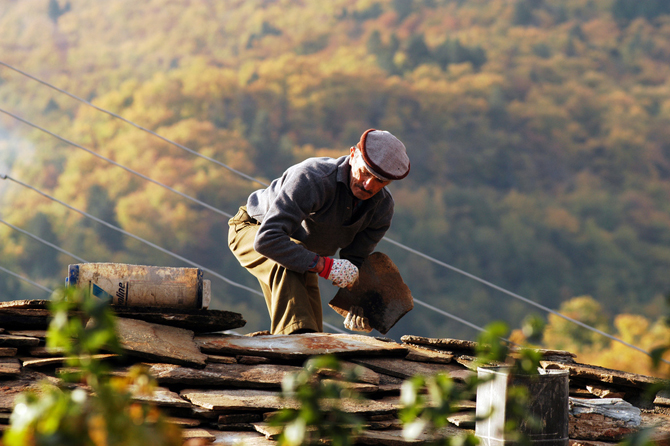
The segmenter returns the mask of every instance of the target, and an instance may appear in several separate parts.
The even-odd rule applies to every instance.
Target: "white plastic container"
[[[203,280],[202,270],[198,268],[184,268],[149,266],[112,263],[86,263],[69,265],[66,281],[68,285],[88,288],[92,294],[101,298],[110,298],[113,305],[124,307],[152,307],[196,309],[209,307],[211,299],[211,285],[208,280]]]

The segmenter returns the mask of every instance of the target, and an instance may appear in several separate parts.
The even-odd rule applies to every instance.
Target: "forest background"
[[[0,60],[267,183],[289,166],[310,156],[342,156],[368,127],[389,130],[406,143],[413,167],[408,178],[389,186],[397,203],[389,238],[614,335],[648,351],[670,339],[664,316],[670,279],[670,3],[652,0],[335,0],[321,2],[293,0],[1,0],[0,5]],[[0,171],[251,288],[258,289],[255,279],[240,267],[227,248],[227,219],[10,117],[0,113]],[[0,108],[233,215],[256,184],[0,65]],[[652,375],[646,356],[591,333],[382,240],[378,248],[393,258],[415,297],[480,326],[499,319],[520,328],[525,317],[535,313],[547,321],[543,346],[579,352],[579,360]],[[173,266],[189,266],[92,221],[16,183],[0,182],[0,216],[6,221],[90,261]],[[79,262],[5,225],[0,225],[0,266],[52,288],[62,284],[69,264]],[[475,339],[477,331],[418,305],[387,334]],[[269,324],[263,298],[206,275],[212,282],[213,308],[241,312],[248,322],[244,332],[266,329]],[[0,300],[49,297],[45,292],[0,271]],[[339,327],[343,320],[326,306],[336,289],[323,281],[324,320]]]

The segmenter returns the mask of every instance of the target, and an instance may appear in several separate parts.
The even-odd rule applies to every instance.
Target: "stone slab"
[[[11,347],[0,347],[0,357],[12,357],[16,356],[17,352],[17,348]]]
[[[413,298],[408,286],[404,282],[397,267],[387,255],[380,252],[374,252],[366,259],[359,270],[359,279],[351,289],[341,288],[329,303],[331,307],[345,318],[352,306],[362,307],[364,316],[368,318],[371,327],[383,334],[387,333],[404,315],[413,309]]]
[[[130,389],[133,399],[139,401],[153,404],[160,407],[183,408],[190,408],[192,405],[187,401],[182,398],[176,393],[167,388],[159,387],[154,388],[151,394],[144,394],[139,391],[137,387],[131,387]]]
[[[207,355],[201,353],[194,340],[194,335],[192,331],[180,328],[154,324],[139,320],[118,318],[117,323],[117,332],[121,345],[129,354],[160,362],[167,362],[203,368],[206,366]]]
[[[604,368],[598,366],[575,363],[569,363],[541,361],[540,364],[545,368],[568,370],[571,381],[575,379],[597,381],[617,386],[623,386],[643,389],[652,384],[663,382],[663,380],[653,377]]]
[[[432,338],[410,335],[405,335],[400,338],[403,343],[417,345],[425,346],[450,352],[456,351],[463,352],[469,352],[470,354],[474,354],[477,344],[476,342],[472,341],[449,338]]]
[[[232,335],[202,335],[196,336],[195,340],[203,352],[211,354],[230,355],[238,354],[264,357],[287,360],[299,360],[318,355],[333,354],[343,357],[370,356],[404,356],[407,351],[405,347],[393,342],[384,342],[368,336],[354,335],[343,335],[323,333],[309,333],[311,334],[288,335],[270,335],[252,337]]]
[[[21,370],[21,365],[20,361],[16,358],[0,358],[0,377],[9,376],[15,376],[21,374],[22,368]]]
[[[467,369],[459,365],[449,364],[439,364],[419,363],[402,359],[378,358],[371,358],[367,359],[352,359],[352,361],[369,368],[374,371],[403,379],[416,375],[434,375],[438,373],[445,373],[457,381],[462,381],[471,376],[476,374],[472,371]]]
[[[298,373],[302,368],[294,366],[266,364],[252,366],[240,364],[208,364],[204,369],[195,369],[173,364],[150,364],[150,372],[160,384],[196,385],[201,386],[223,386],[257,388],[280,388],[282,381],[288,373]]]
[[[299,409],[299,403],[295,400],[282,398],[280,392],[276,392],[264,390],[242,389],[238,390],[224,389],[211,390],[191,389],[181,390],[180,395],[196,405],[210,410],[230,412],[241,411],[260,411],[277,410],[285,408]],[[345,398],[340,400],[340,409],[346,412],[372,414],[388,413],[396,410],[397,406],[384,402],[372,400],[354,400]]]
[[[33,347],[39,345],[41,339],[34,337],[22,336],[18,336],[7,334],[0,334],[0,347]]]
[[[419,362],[427,362],[445,364],[450,363],[453,359],[454,355],[451,353],[408,344],[408,353],[405,359],[407,360]]]
[[[238,446],[242,445],[247,446],[276,446],[277,442],[267,439],[262,435],[256,432],[219,432],[211,431],[216,438],[214,444],[224,446]]]
[[[16,376],[8,376],[0,377],[0,411],[5,412],[9,412],[13,409],[15,397],[23,391],[32,390],[38,392],[42,389],[42,383],[45,382],[56,385],[61,381],[58,379],[48,375],[27,369],[24,369],[20,375]]]
[[[146,321],[147,322],[171,326],[191,330],[197,333],[202,333],[215,332],[229,330],[244,327],[246,323],[241,314],[227,311],[206,309],[185,309],[165,308],[135,307],[112,307],[117,315],[121,318],[126,318]]]

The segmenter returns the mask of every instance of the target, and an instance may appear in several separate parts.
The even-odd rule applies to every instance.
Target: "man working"
[[[390,227],[394,203],[390,193],[385,187],[392,181],[402,179],[409,173],[410,165],[404,144],[389,132],[370,129],[363,133],[358,144],[350,149],[350,155],[337,158],[311,158],[291,167],[267,188],[253,192],[247,202],[229,222],[229,246],[241,265],[250,271],[259,281],[270,313],[272,334],[290,334],[323,331],[321,301],[317,273],[340,287],[352,287],[358,276],[358,269]],[[345,327],[360,331],[371,331],[361,308],[353,308],[345,320]],[[331,258],[340,248],[340,259]]]

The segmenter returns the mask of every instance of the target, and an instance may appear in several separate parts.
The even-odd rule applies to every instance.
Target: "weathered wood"
[[[405,314],[413,309],[413,300],[410,289],[404,282],[397,267],[387,255],[380,252],[374,252],[363,263],[360,269],[358,280],[351,289],[341,288],[329,303],[331,307],[342,316],[346,317],[352,305],[362,307],[364,316],[368,318],[371,327],[383,334],[387,333]]]
[[[569,425],[569,437],[576,439],[612,441],[620,441],[627,435],[639,430],[641,422],[640,410],[624,400],[616,398],[598,399],[586,399],[570,398]]]
[[[241,314],[227,311],[204,309],[151,308],[141,307],[112,307],[116,314],[121,318],[126,318],[146,321],[147,322],[171,326],[191,330],[197,333],[204,333],[228,330],[243,327],[246,323]]]
[[[15,376],[21,374],[21,364],[19,360],[15,358],[0,358],[0,376],[4,377],[5,376]]]
[[[258,336],[254,337],[231,335],[199,335],[194,339],[204,353],[231,355],[243,354],[288,360],[304,359],[315,355],[334,354],[344,357],[367,356],[404,356],[407,349],[399,344],[380,341],[368,336],[352,335],[338,335],[323,333],[309,333],[311,334]]]
[[[168,362],[196,367],[205,367],[207,356],[201,353],[194,341],[194,333],[189,330],[150,323],[138,320],[118,318],[117,323],[117,332],[121,345],[129,354],[160,362]]]
[[[288,398],[281,398],[280,393],[271,391],[246,389],[234,390],[227,389],[219,390],[184,389],[179,394],[196,405],[210,410],[231,412],[236,411],[259,411],[276,410],[284,408],[299,408],[299,404],[296,400]],[[346,398],[339,401],[341,411],[352,413],[358,413],[375,414],[392,412],[396,410],[397,406],[374,400],[354,400]]]
[[[419,363],[402,359],[376,358],[364,359],[352,358],[352,361],[365,366],[377,372],[405,379],[415,375],[433,375],[439,373],[443,373],[448,375],[457,381],[463,381],[467,378],[474,375],[473,372],[459,365],[447,364],[437,364]]]
[[[25,347],[32,347],[37,346],[40,342],[39,338],[23,336],[18,336],[7,334],[0,334],[0,346],[5,347],[18,347],[16,348]]]
[[[302,368],[293,366],[264,364],[253,366],[238,364],[209,364],[203,369],[195,369],[172,364],[151,364],[149,370],[159,383],[164,384],[192,385],[203,386],[224,386],[258,388],[280,388],[282,381],[287,374],[299,372]]]
[[[11,347],[0,347],[0,357],[12,357],[16,356],[17,352],[17,348]]]

